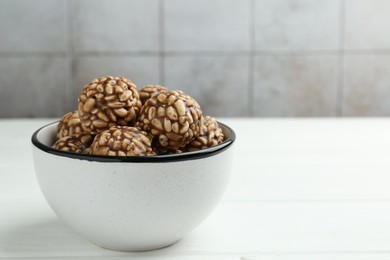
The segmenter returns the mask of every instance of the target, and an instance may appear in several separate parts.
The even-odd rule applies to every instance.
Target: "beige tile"
[[[159,46],[158,39],[158,0],[150,0],[146,1],[140,0],[102,0],[98,1],[92,0],[72,0],[72,16],[73,42],[74,50],[79,51],[157,51]]]
[[[20,0],[16,1],[10,0],[2,0],[0,3],[0,51],[65,51],[67,47],[66,34],[66,26],[65,0],[42,0],[38,2],[30,0]]]
[[[340,0],[255,0],[255,48],[258,50],[294,50],[337,49],[339,45]]]
[[[180,89],[196,99],[201,106],[205,115],[220,116],[246,116],[248,108],[248,57],[228,57],[224,56],[210,57],[192,56],[190,57],[167,57],[165,61],[165,76],[166,86],[170,89]]]
[[[284,117],[303,116],[337,116],[337,104],[338,88],[337,77],[338,73],[337,68],[337,57],[329,56],[262,56],[256,58],[254,92],[255,116],[280,116]]]
[[[65,112],[66,93],[65,58],[55,57],[20,57],[6,58],[2,57],[0,60],[0,117],[57,117],[61,115]]]
[[[165,28],[165,49],[169,51],[215,51],[248,50],[249,46],[249,0],[215,0],[211,1],[205,0],[191,0],[187,1],[177,0],[164,0],[164,6],[165,20],[164,24]]]
[[[364,56],[349,56],[345,57],[344,77],[343,110],[345,116],[390,116],[390,56],[378,56],[366,55]]]
[[[117,76],[124,76],[129,79],[130,79],[139,87],[149,84],[159,84],[159,58],[156,56],[132,56],[128,57],[85,57],[75,58],[73,62],[73,73],[74,77],[73,86],[73,92],[70,101],[75,108],[77,103],[77,98],[81,91],[83,86],[95,78],[102,76],[106,76],[110,75]]]
[[[386,0],[346,0],[346,10],[345,33],[345,49],[390,49],[390,27],[388,26],[390,22],[390,1]]]

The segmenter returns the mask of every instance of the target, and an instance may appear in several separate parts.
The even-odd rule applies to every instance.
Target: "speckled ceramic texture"
[[[205,158],[171,162],[103,162],[83,160],[51,154],[33,145],[33,155],[37,177],[42,191],[49,204],[58,216],[73,229],[94,243],[105,248],[124,251],[140,251],[156,249],[170,245],[179,240],[203,221],[215,207],[222,196],[228,182],[232,159],[232,149],[230,148]],[[55,123],[41,129],[37,136],[39,141],[48,145],[52,142],[55,135]]]

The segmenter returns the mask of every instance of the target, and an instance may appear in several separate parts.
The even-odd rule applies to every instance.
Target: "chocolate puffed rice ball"
[[[168,89],[162,86],[158,85],[148,85],[146,86],[145,86],[139,90],[139,94],[142,104],[144,104],[148,99],[157,94],[160,93],[168,91]]]
[[[91,132],[95,133],[104,131],[113,126],[118,125],[132,125],[135,121],[142,106],[136,85],[129,80],[123,77],[110,77],[101,77],[84,86],[81,94],[78,99],[78,110],[81,122],[83,127],[86,132]]]
[[[64,115],[57,126],[57,139],[59,139],[66,136],[70,136],[75,134],[79,134],[83,132],[84,132],[82,128],[81,122],[79,116],[78,111],[73,111],[75,112],[70,112]]]
[[[146,100],[147,100],[155,95],[160,93],[169,91],[167,88],[159,85],[148,85],[146,86],[145,86],[138,91],[139,95],[139,96],[141,99],[142,104],[145,104]]]
[[[73,135],[69,136],[66,136],[59,139],[54,143],[53,148],[65,151],[88,154],[89,153],[89,149],[94,139],[94,135],[87,133],[82,133]]]
[[[155,137],[156,146],[170,150],[177,150],[180,148],[185,146],[200,134],[201,126],[203,121],[201,108],[195,100],[181,91],[168,91],[157,94],[148,99],[141,109],[137,124],[138,127]]]
[[[183,150],[179,149],[175,150],[169,150],[164,148],[156,147],[154,149],[157,155],[164,155],[179,154],[183,153]]]
[[[92,144],[90,153],[94,155],[122,156],[152,156],[156,155],[151,146],[151,138],[146,132],[142,131],[138,128],[125,126],[115,126],[97,135],[94,140]]]
[[[203,124],[201,128],[201,134],[198,136],[186,146],[183,150],[186,151],[194,151],[211,147],[215,146],[223,142],[224,140],[224,135],[215,118],[214,118],[210,116],[204,116],[203,119]]]

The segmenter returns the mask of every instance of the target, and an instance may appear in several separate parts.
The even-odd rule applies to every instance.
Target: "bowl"
[[[144,251],[165,247],[175,243],[201,223],[214,209],[225,191],[231,170],[233,145],[235,138],[235,132],[226,125],[219,123],[226,138],[224,142],[214,147],[187,153],[149,157],[145,156],[134,157],[86,155],[57,150],[50,146],[55,142],[57,121],[36,130],[32,137],[33,156],[36,174],[42,192],[54,212],[71,228],[94,243],[105,248],[122,251]]]

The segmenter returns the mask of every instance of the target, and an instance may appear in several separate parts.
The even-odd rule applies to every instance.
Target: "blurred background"
[[[206,114],[234,117],[291,117],[390,116],[390,1],[380,0],[141,0],[0,0],[0,117],[58,117],[69,111],[75,110],[77,98],[84,84],[96,77],[106,75],[122,75],[129,78],[139,87],[148,84],[160,84],[172,89],[182,89],[198,100]]]

